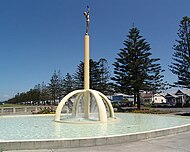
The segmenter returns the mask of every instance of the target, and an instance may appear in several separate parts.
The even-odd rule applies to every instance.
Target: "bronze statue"
[[[87,10],[88,11],[84,12],[84,14],[86,18],[86,31],[85,35],[88,35],[88,33],[90,22],[90,8],[91,7],[87,6]]]

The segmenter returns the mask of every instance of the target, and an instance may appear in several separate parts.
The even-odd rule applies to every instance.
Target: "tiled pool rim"
[[[123,135],[118,135],[102,137],[91,137],[85,138],[65,139],[58,139],[30,140],[24,140],[16,141],[12,140],[10,141],[6,141],[0,140],[0,151],[7,150],[25,150],[44,149],[54,149],[69,148],[86,147],[93,146],[108,145],[121,143],[132,142],[145,139],[152,138],[169,135],[173,134],[182,133],[180,132],[190,131],[190,124],[186,124],[188,125],[184,125],[173,127],[161,129],[148,131],[142,132],[131,133]]]

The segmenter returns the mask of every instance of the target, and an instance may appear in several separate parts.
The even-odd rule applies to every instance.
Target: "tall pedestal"
[[[90,92],[88,91],[89,89],[90,82],[89,84],[90,74],[89,69],[90,69],[89,65],[90,55],[90,50],[89,39],[89,35],[85,35],[84,38],[84,90],[86,90],[86,92],[84,94],[84,116],[85,118],[89,118],[90,110]]]
[[[89,89],[89,85],[90,85],[89,81],[90,77],[89,76],[90,74],[89,69],[90,69],[89,67],[90,53],[89,54],[90,50],[89,39],[89,35],[85,35],[84,38],[84,89],[87,90]]]

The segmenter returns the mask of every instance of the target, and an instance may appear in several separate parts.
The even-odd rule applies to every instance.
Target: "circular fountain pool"
[[[175,117],[170,117],[153,115],[141,114],[116,114],[117,120],[113,121],[109,121],[108,123],[76,124],[68,123],[70,124],[64,123],[58,123],[54,121],[54,116],[49,115],[23,116],[5,116],[0,118],[0,126],[4,126],[0,131],[0,140],[24,140],[47,139],[64,139],[90,137],[102,137],[126,134],[149,131],[154,130],[190,124],[190,119]]]
[[[64,147],[68,147],[91,146],[96,145],[111,144],[121,142],[138,140],[151,137],[155,137],[174,133],[190,130],[190,119],[182,117],[166,116],[151,115],[145,114],[128,114],[120,113],[116,115],[117,119],[115,120],[108,121],[108,123],[77,124],[73,123],[60,123],[54,121],[54,115],[48,115],[14,116],[1,116],[0,121],[0,145],[4,146],[4,149],[11,149],[11,143],[19,143],[18,149],[24,149],[23,147],[28,149],[45,148],[52,148],[52,143],[54,148]],[[26,143],[31,146],[26,147]],[[75,142],[75,144],[72,143]]]

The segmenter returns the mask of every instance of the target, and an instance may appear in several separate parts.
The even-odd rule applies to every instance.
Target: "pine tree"
[[[156,63],[156,62],[160,60],[159,58],[153,59],[149,58],[152,54],[150,51],[150,46],[140,34],[140,31],[135,27],[133,27],[129,32],[129,34],[123,44],[125,46],[122,50],[121,48],[116,59],[116,60],[113,65],[114,65],[114,77],[111,79],[115,81],[117,91],[120,91],[121,93],[132,94],[134,95],[134,99],[137,104],[137,108],[140,109],[140,91],[143,90],[147,91],[152,91],[153,89],[157,90],[159,85],[160,86],[161,86],[162,78],[161,73],[159,73],[163,70],[161,70],[160,64]]]
[[[99,63],[98,62],[91,59],[90,60],[90,88],[95,90],[99,90],[98,89],[99,86],[98,86],[100,82],[100,76],[99,67]]]
[[[100,81],[98,85],[98,90],[102,93],[106,95],[110,94],[111,90],[111,86],[109,80],[110,82],[110,73],[108,63],[106,59],[102,58],[98,61],[99,67]]]
[[[177,44],[173,46],[173,48],[175,51],[173,54],[173,61],[169,67],[169,68],[173,74],[177,75],[178,79],[177,82],[174,82],[174,86],[178,87],[182,87],[190,89],[190,17],[189,19],[186,15],[181,21],[179,27],[178,33],[177,34],[179,38],[176,42]]]
[[[106,59],[100,59],[98,62],[91,59],[90,60],[90,88],[93,89],[100,91],[103,93],[108,92],[109,86],[108,88],[109,74],[108,68],[107,61]],[[84,81],[84,63],[81,61],[77,68],[77,70],[74,77],[75,79],[75,85],[77,89],[83,89]]]
[[[77,69],[74,75],[74,81],[75,79],[74,84],[75,82],[74,87],[77,91],[77,89],[83,89],[84,87],[84,62],[80,61],[79,66],[78,64]]]
[[[31,90],[32,94],[31,97],[32,95],[32,100],[30,101],[33,101],[37,104],[39,105],[40,103],[40,95],[41,85],[39,84],[37,85],[35,85],[33,90],[32,88]]]
[[[40,99],[43,103],[45,106],[45,100],[46,102],[50,99],[49,94],[48,88],[44,82],[42,82],[41,87]]]
[[[64,90],[64,94],[66,95],[72,91],[74,90],[74,86],[73,88],[74,84],[74,81],[72,77],[69,73],[67,73],[63,81]]]
[[[60,101],[63,94],[63,82],[62,78],[61,73],[60,71],[56,72],[56,70],[55,70],[52,77],[51,76],[50,82],[48,88],[53,100],[55,106],[55,103],[56,99],[60,99],[58,100]]]
[[[93,60],[91,58],[89,62],[90,66],[89,64],[90,68],[89,70],[90,72],[90,88],[92,89],[96,89],[98,85],[99,80],[100,82],[100,77],[98,69],[98,62],[97,62]],[[75,78],[77,89],[83,89],[84,85],[84,62],[81,61],[77,68],[77,70],[75,74]]]
[[[63,97],[64,93],[64,82],[63,77],[60,70],[57,72],[58,80],[58,84],[57,93],[57,97],[59,101],[60,102]]]

